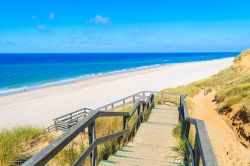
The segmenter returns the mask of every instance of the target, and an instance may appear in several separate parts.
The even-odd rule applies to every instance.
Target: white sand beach
[[[10,128],[19,125],[37,125],[46,127],[52,123],[52,119],[64,114],[71,112],[84,107],[92,108],[93,109],[101,106],[118,99],[125,97],[142,90],[151,90],[158,91],[165,88],[187,84],[200,79],[208,77],[231,65],[233,61],[233,58],[226,58],[217,60],[166,65],[158,67],[134,71],[103,76],[99,76],[84,80],[68,84],[57,86],[49,87],[7,96],[0,96],[0,128]]]

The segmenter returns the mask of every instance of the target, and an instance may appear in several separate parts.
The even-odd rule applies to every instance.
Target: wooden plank
[[[139,92],[134,94],[121,99],[120,99],[108,104],[94,110],[99,110],[103,108],[104,107],[111,106],[109,105],[115,104],[119,102],[122,102],[124,100],[131,99],[133,101],[132,99],[137,95],[143,92]]]
[[[104,117],[113,116],[127,116],[128,118],[129,114],[128,112],[114,112],[102,111],[98,111],[98,117],[101,117],[106,116]]]
[[[196,166],[199,166],[200,164],[199,165],[200,161],[200,155],[199,151],[198,147],[199,149],[198,144],[198,138],[196,134],[195,138],[194,149],[194,156],[195,160],[194,158],[195,162],[194,160]]]
[[[138,101],[134,106],[130,112],[129,113],[129,117],[130,115],[129,120],[131,118],[138,108],[140,106],[141,102],[142,101]]]
[[[198,143],[199,149],[201,156],[203,165],[206,166],[217,166],[218,164],[212,148],[212,146],[208,135],[207,132],[204,122],[201,120],[196,120],[196,129],[198,140],[197,139]]]
[[[152,111],[152,113],[149,118],[147,122],[141,124],[141,125],[132,141],[125,145],[122,150],[118,151],[113,155],[109,157],[108,161],[103,160],[100,165],[126,166],[125,165],[151,166],[155,166],[162,165],[160,166],[172,165],[174,166],[180,164],[181,166],[182,157],[175,151],[174,151],[172,147],[178,147],[178,140],[172,136],[172,132],[173,128],[178,124],[178,111],[172,111],[168,110],[170,107],[163,105],[157,106]]]
[[[56,120],[62,118],[66,116],[69,116],[73,114],[78,112],[87,110],[92,111],[92,110],[87,108],[84,108],[80,109],[76,111],[63,115],[58,117],[52,120]]]
[[[192,124],[195,125],[196,125],[196,119],[192,119],[194,118],[187,117],[186,120],[187,122]]]
[[[162,92],[152,91],[144,91],[144,92],[152,94],[160,94],[171,95],[180,96],[183,95],[178,93],[172,92],[164,92],[160,91]]]
[[[89,145],[91,145],[96,139],[96,134],[95,121],[91,123],[88,127]],[[91,166],[97,166],[97,146],[91,151],[90,156],[90,160]]]
[[[187,105],[184,101],[183,106],[183,118],[185,121],[188,117],[188,110]]]
[[[190,157],[191,155],[192,166],[195,166],[195,162],[193,152],[192,146],[188,138],[186,138],[188,137],[184,135],[184,138],[187,144],[188,152],[186,152],[184,153],[189,153]],[[186,159],[187,161],[188,163],[188,158]],[[189,156],[184,156],[187,157]]]

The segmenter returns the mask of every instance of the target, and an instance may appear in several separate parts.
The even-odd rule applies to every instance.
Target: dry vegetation
[[[216,75],[206,79],[195,82],[185,86],[181,86],[176,88],[166,89],[163,91],[169,91],[181,93],[188,95],[187,100],[189,107],[192,107],[192,103],[190,99],[201,91],[206,95],[214,90],[216,91],[216,95],[214,100],[216,103],[218,112],[222,114],[226,121],[236,133],[239,140],[245,147],[250,148],[250,50],[246,50],[236,57],[232,66],[223,70]]]
[[[0,133],[0,165],[3,166],[16,165],[20,165],[29,158],[36,153],[46,146],[55,139],[63,133],[61,132],[46,133],[44,129],[37,127],[24,126],[26,127],[19,127],[14,129],[6,130],[2,130]],[[48,165],[72,165],[80,155],[88,146],[88,136],[87,132],[83,132],[79,135],[49,162]],[[122,117],[103,117],[96,120],[96,124],[97,138],[103,136],[122,130]],[[122,142],[122,138],[107,142],[106,142],[106,143],[98,146],[98,161],[101,161],[103,159],[107,159],[111,154],[119,149],[123,146]],[[114,111],[127,111],[125,112],[131,111],[132,105]],[[132,118],[129,124],[130,125],[135,122],[136,117]],[[85,165],[90,165],[88,158],[84,164]]]
[[[13,165],[17,165],[19,164],[28,157],[26,153],[24,153],[36,143],[33,142],[46,132],[45,131],[45,130],[39,128],[27,126],[23,127],[19,127],[9,130],[2,130],[0,133],[0,165],[2,166]]]

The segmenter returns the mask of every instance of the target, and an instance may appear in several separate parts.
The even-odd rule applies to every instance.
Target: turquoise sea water
[[[73,54],[0,54],[0,95],[4,95],[38,88],[58,84],[62,84],[85,78],[103,74],[124,71],[166,64],[210,60],[223,58],[236,56],[238,52],[225,52],[223,53],[95,53]]]

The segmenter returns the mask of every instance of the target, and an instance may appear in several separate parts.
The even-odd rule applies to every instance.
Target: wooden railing
[[[179,118],[182,124],[182,135],[185,140],[187,145],[184,158],[184,162],[186,165],[190,165],[190,162],[192,166],[199,166],[200,164],[200,160],[202,160],[202,165],[207,166],[218,166],[217,161],[213,151],[211,143],[204,123],[202,120],[194,119],[188,116],[188,110],[187,105],[184,99],[185,99],[186,95],[181,95],[180,98],[179,114]],[[194,125],[195,129],[195,135],[194,148],[191,144],[190,137],[189,138],[190,128],[190,124]]]
[[[190,165],[190,162],[194,166],[198,166],[201,159],[203,165],[210,166],[217,166],[217,161],[214,155],[213,151],[206,129],[204,122],[200,120],[190,118],[188,115],[188,111],[187,106],[185,102],[185,95],[181,95],[173,93],[159,92],[147,91],[143,91],[109,104],[99,108],[91,111],[87,111],[87,114],[76,123],[72,126],[61,136],[54,141],[23,164],[25,166],[30,166],[45,165],[49,161],[77,136],[87,128],[88,133],[89,137],[89,146],[76,161],[74,165],[81,166],[89,155],[90,157],[92,166],[97,166],[97,146],[101,144],[116,138],[123,137],[123,140],[129,140],[136,132],[142,122],[147,119],[154,105],[154,102],[158,100],[174,103],[179,105],[179,119],[182,124],[182,137],[186,140],[187,144],[187,149],[185,155],[184,161],[186,165]],[[121,131],[114,133],[96,139],[96,119],[100,117],[112,117],[123,117],[123,128]],[[130,112],[121,112],[109,111],[109,110],[123,106],[129,103],[135,103],[133,107]],[[193,148],[189,138],[190,124],[193,124],[195,127],[195,144]],[[166,99],[163,95],[174,95],[179,96],[179,101]],[[132,126],[129,127],[128,123],[129,123],[136,113],[137,116],[135,121]],[[77,111],[66,115],[70,117],[74,117],[74,115]],[[58,118],[66,118],[64,116]],[[119,104],[120,101],[123,104]]]
[[[146,101],[140,100],[136,102],[136,103],[130,112],[118,112],[104,111],[96,110],[90,111],[86,117],[77,123],[68,130],[61,136],[54,141],[23,164],[25,166],[29,166],[44,165],[50,160],[58,153],[68,144],[83,131],[87,128],[89,137],[89,146],[77,160],[74,165],[81,166],[89,155],[91,159],[91,166],[97,166],[97,147],[98,145],[122,136],[126,139],[128,138],[136,132],[142,122],[144,118],[150,114],[150,112],[154,105],[154,94],[151,94]],[[123,130],[115,133],[110,134],[104,137],[96,138],[96,130],[95,123],[97,118],[102,117],[111,117],[109,116],[116,117],[118,116],[123,117]],[[131,119],[136,112],[138,117],[130,129],[128,123]]]
[[[144,101],[148,98],[150,94],[158,94],[159,98],[155,98],[155,100],[160,100],[162,101],[175,103],[178,101],[169,100],[165,98],[164,99],[164,95],[178,95],[180,94],[163,92],[147,91],[143,91],[139,92],[129,96],[113,102],[103,106],[93,110],[97,111],[97,110],[104,111],[111,111],[118,108],[127,106],[127,105],[131,104],[135,104],[136,102],[141,100]],[[84,108],[82,109],[81,109],[53,119],[54,122],[53,125],[49,126],[47,129],[48,132],[59,130],[65,131],[67,130],[77,123],[77,122],[86,117],[89,112],[92,111],[94,111],[88,108]]]
[[[86,117],[88,114],[88,112],[92,111],[92,110],[88,108],[85,108],[78,110],[67,114],[53,119],[54,123],[54,124],[48,127],[47,130],[47,131],[52,132],[50,131],[60,130],[65,131],[67,130],[74,125],[79,121]]]

